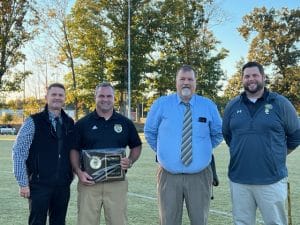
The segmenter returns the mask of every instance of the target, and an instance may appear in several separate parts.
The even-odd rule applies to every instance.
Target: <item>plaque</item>
[[[126,152],[122,149],[118,151],[109,151],[101,149],[93,150],[82,150],[82,155],[83,167],[86,172],[92,177],[95,182],[100,182],[120,180],[124,180],[125,174],[121,167],[120,161]]]

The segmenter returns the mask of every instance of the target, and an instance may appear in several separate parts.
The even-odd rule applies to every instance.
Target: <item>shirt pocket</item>
[[[207,120],[206,122],[202,122],[198,120],[194,123],[195,128],[193,128],[193,132],[195,132],[195,134],[193,134],[197,137],[204,138],[206,138],[210,136],[209,121]]]

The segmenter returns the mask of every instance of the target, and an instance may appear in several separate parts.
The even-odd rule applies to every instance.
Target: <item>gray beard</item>
[[[189,88],[183,88],[181,91],[181,95],[184,97],[190,96],[192,92],[191,91]]]

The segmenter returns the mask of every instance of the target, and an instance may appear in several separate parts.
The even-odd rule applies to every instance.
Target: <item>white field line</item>
[[[130,192],[128,192],[128,195],[141,198],[149,200],[155,200],[155,201],[158,199],[150,196],[148,196],[144,195]],[[222,216],[231,218],[233,214],[225,212],[217,210],[211,209],[210,208],[210,212],[214,214],[216,214]],[[263,221],[259,219],[257,219],[257,222],[261,224],[263,224]]]
[[[129,192],[128,191],[128,195],[141,198],[152,200],[157,200],[157,198],[152,197],[148,196],[135,193]]]
[[[127,195],[136,197],[149,200],[155,201],[158,199],[155,197],[153,197],[145,195],[129,192],[127,193],[129,194]],[[232,214],[230,213],[225,212],[217,210],[211,209],[210,210],[211,214],[212,213],[226,217],[232,217]],[[6,173],[11,174],[14,172],[10,171],[0,171],[0,173]],[[257,218],[257,222],[263,224],[263,221],[258,219]]]
[[[0,169],[0,173],[11,174],[13,174],[13,171],[1,171]]]

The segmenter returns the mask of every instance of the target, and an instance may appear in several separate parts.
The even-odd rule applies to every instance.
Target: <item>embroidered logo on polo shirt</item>
[[[94,130],[98,129],[98,128],[95,124],[92,128],[92,130]]]
[[[122,131],[122,125],[120,124],[115,124],[114,127],[114,131],[117,133],[121,133]]]
[[[265,114],[269,114],[271,109],[273,109],[273,106],[270,104],[266,104],[265,107]]]

